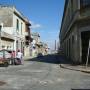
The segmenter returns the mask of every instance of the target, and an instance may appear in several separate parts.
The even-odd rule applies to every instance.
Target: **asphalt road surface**
[[[58,60],[56,57],[57,56],[50,55],[49,56],[41,57],[30,60],[24,62],[24,65],[10,66],[6,68],[2,67],[0,67],[0,90],[65,90],[82,89],[90,89],[90,74],[87,74],[82,72],[76,71],[60,68]]]

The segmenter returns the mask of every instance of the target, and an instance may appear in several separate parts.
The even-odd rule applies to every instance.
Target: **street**
[[[58,60],[55,55],[49,55],[47,56],[36,58],[30,60],[24,61],[24,65],[10,66],[6,68],[4,67],[0,67],[0,82],[5,82],[1,85],[0,83],[0,90],[64,90],[81,89],[90,89],[90,74],[87,74],[82,72],[76,71],[60,68]]]

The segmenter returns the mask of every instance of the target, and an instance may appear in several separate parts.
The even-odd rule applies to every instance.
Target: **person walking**
[[[23,64],[22,59],[23,56],[21,52],[19,51],[21,50],[18,50],[17,54],[16,58],[17,56],[18,64]]]

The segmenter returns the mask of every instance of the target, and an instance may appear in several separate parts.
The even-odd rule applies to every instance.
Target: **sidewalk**
[[[71,63],[73,62],[69,62],[71,61],[65,59],[65,58],[60,56],[59,58],[60,62],[60,67],[63,68],[71,70],[84,72],[86,73],[90,73],[90,64],[86,69],[86,66],[84,65],[75,65]]]

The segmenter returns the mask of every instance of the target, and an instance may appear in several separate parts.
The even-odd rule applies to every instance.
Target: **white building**
[[[0,23],[3,23],[1,30],[1,49],[3,48],[13,50],[17,52],[18,49],[20,49],[26,57],[27,53],[29,56],[29,51],[30,35],[30,30],[29,26],[31,25],[27,19],[17,10],[16,9],[14,6],[2,6],[1,4],[0,9]],[[27,51],[28,49],[28,53]]]

